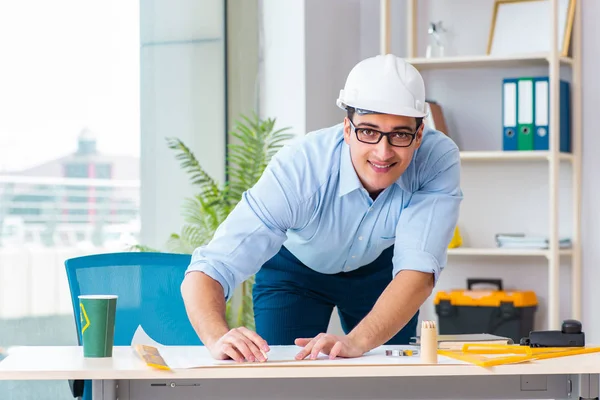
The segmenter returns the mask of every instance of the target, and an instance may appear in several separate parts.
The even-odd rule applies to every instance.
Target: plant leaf
[[[167,138],[167,143],[169,148],[176,151],[176,159],[180,161],[180,164],[183,170],[189,174],[192,185],[199,186],[202,197],[209,198],[218,198],[220,195],[220,190],[213,178],[203,169],[193,153],[180,139],[174,138]]]

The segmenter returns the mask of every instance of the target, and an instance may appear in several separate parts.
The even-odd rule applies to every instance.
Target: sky
[[[0,172],[22,169],[72,153],[76,150],[77,136],[86,127],[96,133],[99,151],[106,154],[139,156],[139,0],[11,0],[0,2]]]

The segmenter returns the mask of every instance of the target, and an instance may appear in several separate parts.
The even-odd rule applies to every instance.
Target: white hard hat
[[[368,58],[358,63],[350,72],[347,78],[345,86],[336,102],[339,107],[345,110],[349,107],[361,110],[412,117],[425,117],[427,113],[425,107],[425,89],[422,77],[415,67],[408,63],[403,59],[390,54]]]

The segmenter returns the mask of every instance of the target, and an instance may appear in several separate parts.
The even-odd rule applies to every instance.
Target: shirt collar
[[[362,188],[362,184],[359,179],[354,168],[352,163],[348,144],[344,140],[342,144],[339,179],[339,197],[343,196],[357,189]]]

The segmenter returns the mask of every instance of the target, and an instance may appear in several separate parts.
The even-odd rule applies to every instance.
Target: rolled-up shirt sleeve
[[[425,169],[421,185],[413,192],[407,205],[402,211],[396,229],[396,236],[393,261],[393,272],[394,276],[401,270],[415,270],[434,274],[436,284],[446,263],[448,245],[452,238],[458,220],[460,204],[463,197],[460,185],[460,154],[457,148],[453,148],[442,155]]]
[[[294,226],[299,216],[299,203],[298,192],[292,183],[294,175],[281,159],[289,156],[287,150],[273,159],[256,184],[244,193],[241,200],[218,228],[210,242],[206,245],[198,248],[193,252],[191,262],[185,274],[199,270],[220,283],[223,288],[227,300],[232,296],[235,288],[258,271],[263,264],[277,253],[286,239],[286,230]]]

